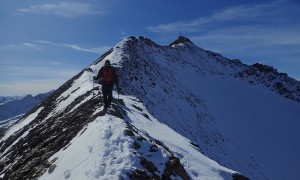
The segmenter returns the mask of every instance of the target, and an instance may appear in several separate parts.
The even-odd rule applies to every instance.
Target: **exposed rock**
[[[170,157],[168,162],[166,163],[166,167],[163,174],[162,179],[164,179],[169,180],[171,176],[178,176],[185,180],[189,180],[190,178],[183,166],[180,162],[179,158],[173,156],[171,157]]]
[[[232,175],[233,180],[250,180],[250,179],[240,174],[236,173]]]
[[[186,43],[187,42],[193,44],[191,40],[190,39],[183,36],[179,36],[176,40],[169,45],[170,46],[171,46],[182,43]]]

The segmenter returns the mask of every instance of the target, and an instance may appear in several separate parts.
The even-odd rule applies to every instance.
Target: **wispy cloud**
[[[108,50],[109,50],[110,47],[106,46],[97,48],[85,48],[75,44],[63,44],[64,47],[70,48],[75,50],[87,52],[99,54],[100,53],[102,53]]]
[[[85,52],[99,54],[103,53],[107,51],[111,48],[110,46],[96,47],[84,47],[76,44],[60,43],[53,42],[41,40],[40,41],[26,42],[17,44],[0,45],[0,50],[19,50],[30,49],[41,50],[43,47],[43,45],[54,46],[72,49],[75,50]]]
[[[26,8],[18,9],[18,12],[23,13],[45,14],[48,15],[55,15],[68,18],[72,18],[81,16],[97,14],[104,14],[104,10],[98,10],[100,9],[95,10],[91,4],[84,3],[70,2],[59,2],[61,3],[54,4],[50,4],[30,5],[30,6]]]
[[[199,26],[210,23],[212,19],[208,18],[199,18],[194,20],[188,21],[183,21],[175,22],[167,24],[163,24],[156,26],[152,26],[145,28],[148,30],[152,32],[190,32],[195,32],[200,31]]]
[[[40,49],[41,48],[37,45],[32,43],[26,42],[22,44],[25,45],[23,46],[30,48],[36,49]]]
[[[266,21],[271,22],[277,22],[279,19],[279,17],[287,13],[297,10],[295,6],[287,0],[276,0],[271,2],[265,3],[256,4],[252,4],[237,6],[225,9],[221,11],[216,12],[209,16],[201,17],[187,21],[181,21],[169,23],[146,27],[146,29],[152,32],[157,32],[161,33],[168,32],[200,32],[206,30],[208,26],[212,24],[226,22],[243,21],[247,21],[252,23],[255,22],[262,22]]]
[[[32,49],[40,49],[39,45],[35,44],[36,43],[25,42],[24,43],[20,43],[8,44],[0,45],[0,50],[6,50],[4,51],[11,50],[17,50]]]
[[[246,26],[242,26],[230,27],[220,29],[212,30],[204,34],[198,35],[193,36],[192,39],[201,42],[205,41],[206,42],[210,41],[216,43],[216,44],[220,43],[227,44],[230,42],[230,44],[240,44],[239,48],[248,48],[252,46],[258,47],[262,46],[273,45],[271,46],[280,45],[295,45],[300,46],[300,27],[292,27],[294,28],[287,27],[283,27],[279,29],[275,29],[272,27],[266,27],[262,25],[250,25]]]
[[[156,26],[147,27],[148,31],[161,33],[180,32],[190,34],[190,37],[196,44],[200,44],[207,48],[220,52],[231,52],[231,54],[237,54],[243,51],[244,55],[248,54],[249,56],[253,55],[254,49],[256,54],[261,53],[261,57],[268,55],[269,59],[277,51],[287,50],[292,54],[299,55],[300,37],[300,26],[298,18],[300,15],[299,6],[291,1],[287,0],[277,0],[266,3],[251,4],[232,7],[214,13],[209,16],[201,17],[188,21],[173,22],[168,24],[163,24]]]
[[[49,61],[51,62],[47,62],[51,65],[57,66],[62,64],[59,62],[53,61]]]
[[[229,8],[219,12],[214,13],[209,19],[211,19],[211,21],[215,21],[234,20],[244,20],[256,18],[261,17],[265,17],[263,18],[274,16],[280,14],[285,10],[281,8],[280,5],[283,1],[273,1],[273,2],[258,4],[250,5],[243,5]]]
[[[95,54],[103,53],[110,49],[112,47],[107,46],[99,47],[95,47],[89,48],[80,46],[80,45],[75,44],[59,43],[47,41],[41,40],[40,41],[36,41],[36,43],[41,44],[48,45],[57,46],[73,49],[79,51],[87,52],[92,53],[97,53]]]

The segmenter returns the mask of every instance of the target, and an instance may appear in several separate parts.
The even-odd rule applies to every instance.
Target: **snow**
[[[86,91],[91,90],[93,86],[91,82],[92,82],[92,73],[88,72],[85,71],[81,77],[75,80],[75,81],[69,89],[59,96],[58,100],[59,102],[57,109],[57,113],[58,112],[64,109],[74,101],[77,97],[82,95],[86,93]]]
[[[10,129],[6,131],[5,135],[1,138],[0,142],[5,141],[7,139],[16,132],[20,130],[25,126],[27,125],[37,117],[40,111],[41,111],[45,108],[44,107],[40,107],[37,111],[31,114],[27,117],[24,119],[20,120],[20,122],[10,128]],[[24,133],[8,147],[7,147],[3,153],[4,154],[23,137],[25,137],[28,133],[31,130],[29,129]]]
[[[56,153],[48,160],[57,166],[52,173],[45,172],[40,179],[44,180],[49,179],[114,179],[124,178],[127,179],[126,172],[130,172],[132,169],[140,167],[139,158],[134,156],[132,145],[134,140],[123,133],[126,128],[125,121],[116,117],[109,115],[104,116],[100,116],[94,121],[88,124],[70,143],[70,145]],[[122,108],[127,112],[127,117],[125,120],[129,122],[140,131],[140,133],[163,142],[175,155],[181,159],[181,162],[188,173],[193,179],[231,179],[231,174],[236,172],[219,165],[219,164],[203,155],[200,150],[191,145],[190,140],[184,137],[151,115],[147,108],[135,97],[131,96],[119,95],[125,104]],[[77,79],[70,88],[59,97],[58,101],[61,99],[55,111],[62,111],[79,96],[92,88],[92,83],[91,79],[94,74],[90,72],[84,72],[82,76]],[[168,152],[162,151],[150,159],[158,165],[158,171],[163,172],[167,160]],[[115,52],[105,58],[118,65],[121,50],[117,49]],[[104,60],[98,64],[91,66],[93,72],[97,72],[103,64]],[[145,144],[141,144],[140,154],[145,154],[149,153]],[[161,94],[161,89],[157,89],[153,91],[153,97],[155,101],[158,94]],[[179,107],[170,105],[174,110]],[[84,101],[84,102],[93,97],[89,96]],[[157,114],[165,114],[163,110]],[[101,110],[97,109],[94,113],[95,114]],[[77,105],[72,109],[76,109]],[[115,98],[117,93],[114,93]]]
[[[273,173],[282,171],[283,164],[289,164],[289,172],[296,172],[300,161],[300,157],[296,155],[300,150],[300,146],[298,142],[300,123],[299,119],[300,115],[299,108],[299,103],[289,100],[269,91],[264,87],[259,85],[251,86],[245,82],[238,82],[232,78],[228,77],[224,79],[219,78],[201,79],[202,87],[193,92],[199,95],[204,99],[209,110],[214,116],[216,125],[221,133],[232,141],[224,145],[229,149],[231,145],[239,148],[237,149],[231,148],[232,152],[227,154],[236,154],[240,156],[230,157],[235,162],[244,163],[254,161],[259,165],[259,169],[268,177],[272,179],[293,179],[294,175],[287,173]],[[253,157],[248,159],[244,157]],[[229,158],[224,156],[224,159]]]
[[[124,96],[120,97],[124,100],[127,110],[128,116],[130,120],[139,130],[147,132],[150,136],[163,142],[170,148],[172,152],[175,152],[176,156],[181,158],[181,161],[186,169],[189,173],[192,179],[223,179],[225,178],[219,175],[223,173],[228,173],[226,177],[229,179],[231,178],[231,173],[236,173],[236,172],[221,166],[214,161],[211,160],[205,156],[198,150],[193,147],[188,139],[182,136],[166,125],[160,122],[151,115],[140,101],[133,97],[127,98]],[[146,118],[143,114],[149,114],[150,119]],[[141,111],[134,108],[134,106],[141,108]]]
[[[37,117],[37,116],[44,108],[45,107],[40,107],[37,111],[31,114],[27,117],[24,119],[20,120],[20,122],[9,129],[1,139],[1,141],[0,142],[5,140],[10,136],[16,132],[21,129],[28,124]]]
[[[46,172],[39,180],[56,179],[70,179],[74,180],[89,179],[118,179],[122,178],[127,179],[126,172],[129,172],[138,161],[133,155],[134,150],[132,147],[133,139],[123,133],[126,128],[126,124],[123,120],[108,114],[104,116],[100,116],[94,121],[90,123],[72,140],[67,148],[59,151],[48,160],[53,162],[57,166],[52,173]],[[124,109],[129,116],[126,120],[130,122],[142,132],[152,137],[165,143],[176,156],[181,157],[182,162],[192,179],[231,179],[231,174],[235,172],[219,165],[202,154],[192,146],[189,140],[183,137],[167,126],[154,118],[150,114],[139,100],[133,97],[121,96],[125,103]],[[161,157],[152,157],[152,161],[161,161]],[[147,148],[141,150],[143,155],[149,153]],[[164,165],[157,168],[163,172]],[[142,115],[146,113],[149,115],[149,119]],[[134,107],[141,107],[140,111]]]
[[[283,97],[258,82],[254,85],[248,83],[249,79],[236,79],[235,74],[244,70],[247,66],[235,61],[230,61],[217,54],[211,57],[204,50],[192,45],[177,44],[171,48],[156,48],[141,41],[133,51],[137,54],[129,58],[132,63],[124,69],[124,77],[134,71],[134,78],[123,79],[131,84],[125,84],[127,92],[138,97],[152,114],[159,120],[178,132],[178,133],[199,145],[207,156],[219,162],[223,165],[239,171],[249,177],[256,179],[266,178],[273,179],[292,179],[297,177],[297,170],[300,161],[298,153],[300,149],[300,145],[297,139],[300,135],[300,110],[299,103]],[[277,162],[282,162],[291,166],[282,171],[282,163]]]
[[[18,115],[14,117],[10,118],[6,120],[1,121],[0,124],[0,128],[5,127],[9,127],[13,125],[15,123],[26,114],[21,114],[19,115]]]
[[[42,180],[51,179],[70,179],[74,180],[91,179],[118,179],[119,175],[130,168],[132,163],[131,158],[131,153],[129,147],[130,139],[124,136],[123,133],[125,126],[124,122],[120,119],[107,115],[107,116],[99,118],[92,122],[73,139],[68,147],[64,150],[62,150],[52,156],[50,160],[57,159],[55,162],[56,166],[55,170],[50,175],[47,171],[40,179]]]

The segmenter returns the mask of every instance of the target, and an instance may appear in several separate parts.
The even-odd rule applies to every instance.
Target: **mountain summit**
[[[183,36],[179,36],[178,38],[169,45],[170,46],[176,45],[182,43],[189,43],[193,44],[191,40]]]
[[[53,92],[50,96],[24,116],[20,121],[5,132],[0,141],[0,178],[7,179],[137,179],[298,179],[300,143],[298,139],[299,135],[300,82],[269,66],[261,64],[247,65],[238,60],[231,60],[218,53],[199,48],[185,37],[180,37],[168,46],[160,46],[148,38],[131,36],[123,40],[93,63]],[[120,83],[120,94],[114,93],[115,98],[111,108],[106,113],[102,111],[101,85],[93,84],[92,78],[104,64],[105,60],[110,60],[117,70]]]

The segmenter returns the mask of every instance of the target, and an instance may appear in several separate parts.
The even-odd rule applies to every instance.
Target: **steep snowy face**
[[[121,85],[123,93],[137,96],[155,117],[193,142],[208,156],[225,166],[237,170],[254,179],[280,179],[297,177],[296,170],[299,160],[298,151],[300,151],[300,144],[295,138],[300,136],[298,129],[299,125],[300,109],[299,100],[300,86],[299,82],[282,73],[277,72],[274,68],[263,65],[255,64],[251,66],[246,65],[237,60],[231,60],[221,56],[220,54],[202,49],[196,46],[188,40],[182,38],[175,41],[168,46],[161,46],[144,37],[130,37],[115,48],[120,50],[121,61],[117,62],[121,79]],[[282,171],[282,164],[275,163],[281,161],[292,166]]]

